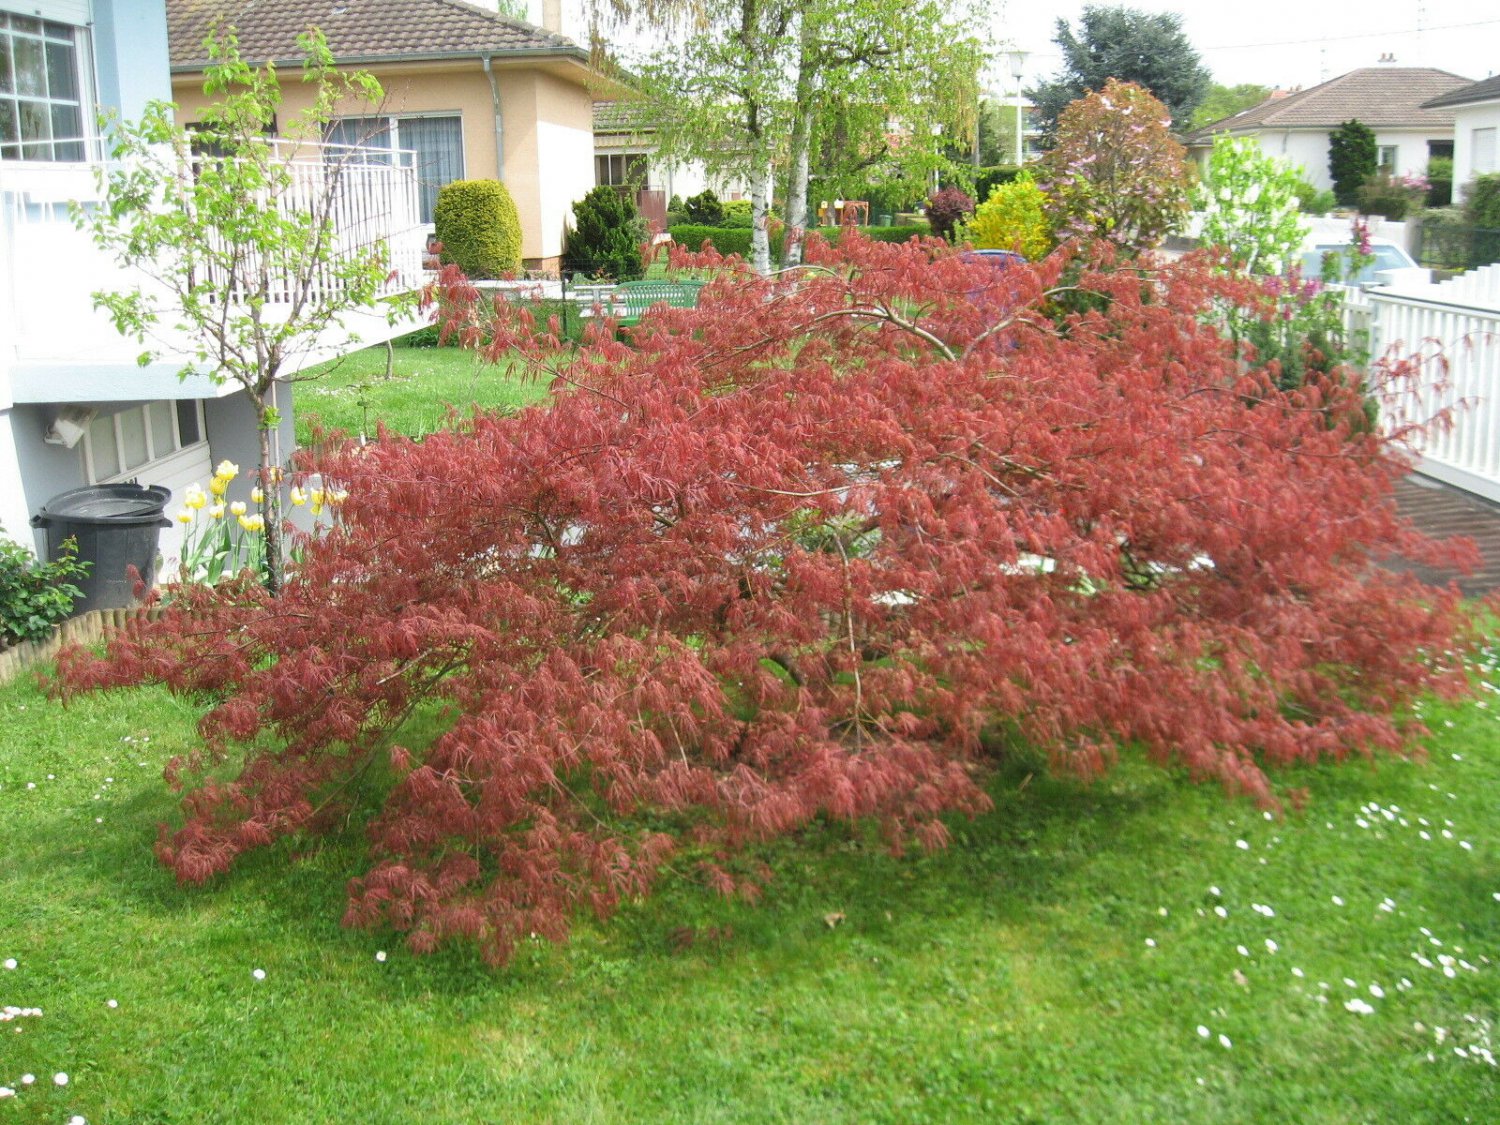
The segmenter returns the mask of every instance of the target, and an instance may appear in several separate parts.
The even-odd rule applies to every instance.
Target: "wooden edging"
[[[161,614],[161,608],[154,606],[90,611],[62,622],[47,639],[22,642],[0,652],[0,685],[8,684],[26,670],[51,661],[63,647],[74,643],[91,644],[106,638],[136,620],[153,620]]]

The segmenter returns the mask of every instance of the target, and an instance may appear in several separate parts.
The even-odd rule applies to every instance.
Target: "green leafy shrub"
[[[1452,202],[1454,163],[1452,157],[1433,157],[1429,161],[1427,168],[1427,176],[1429,187],[1425,204],[1427,208],[1448,207]]]
[[[1345,206],[1358,205],[1360,188],[1377,172],[1377,147],[1374,133],[1370,128],[1357,120],[1352,119],[1345,122],[1331,134],[1329,149],[1329,169],[1333,185],[1333,192],[1338,204]]]
[[[1500,229],[1500,173],[1491,173],[1478,176],[1465,187],[1464,194],[1464,217],[1468,224],[1474,227],[1493,230]]]
[[[979,200],[988,201],[996,188],[1011,184],[1023,175],[1029,175],[1024,169],[1008,165],[977,168],[974,183],[974,197]]]
[[[681,197],[677,194],[673,194],[668,203],[667,210],[669,213],[676,212],[684,212],[685,208]]]
[[[1046,255],[1052,246],[1051,229],[1045,211],[1046,197],[1029,174],[1023,171],[1009,182],[994,187],[985,201],[976,210],[973,220],[966,228],[966,234],[976,248],[1014,250],[1030,260],[1037,260]]]
[[[684,209],[690,224],[717,227],[723,226],[724,208],[717,196],[711,189],[685,200]]]
[[[1394,177],[1381,173],[1369,178],[1360,189],[1358,198],[1360,211],[1367,215],[1379,215],[1394,221],[1403,220],[1410,213],[1420,209],[1431,185],[1425,177]]]
[[[1299,178],[1294,187],[1294,191],[1297,198],[1299,209],[1304,215],[1324,215],[1337,207],[1337,200],[1330,190],[1318,188],[1305,179]]]
[[[646,237],[645,227],[633,200],[613,187],[601,184],[574,205],[574,225],[566,232],[562,264],[567,271],[623,281],[638,279],[645,273],[640,248]]]
[[[442,262],[456,264],[469,278],[495,278],[517,270],[521,263],[521,233],[518,212],[508,189],[497,180],[462,180],[451,182],[440,189],[434,209],[435,234],[443,248],[441,258]]]
[[[735,200],[725,202],[722,206],[722,221],[720,225],[726,228],[739,229],[749,229],[753,227],[753,205],[751,200]]]
[[[76,559],[76,541],[71,538],[65,541],[63,557],[53,562],[40,561],[26,546],[0,535],[0,647],[8,647],[14,644],[47,636],[54,625],[68,617],[81,591],[72,583],[85,577],[91,564]]]

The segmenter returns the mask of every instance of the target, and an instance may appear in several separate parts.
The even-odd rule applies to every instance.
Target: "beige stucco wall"
[[[529,265],[553,265],[560,252],[563,221],[573,203],[593,187],[592,96],[584,83],[588,75],[582,68],[558,62],[556,75],[533,64],[494,60],[493,69],[499,93],[504,155],[503,165],[497,165],[492,91],[480,59],[476,58],[442,63],[373,66],[368,68],[380,81],[385,92],[384,104],[376,111],[355,102],[340,110],[342,115],[452,113],[461,114],[466,178],[502,178],[515,200],[522,226],[522,254]],[[174,76],[174,93],[182,124],[196,120],[206,102],[196,76]],[[285,82],[282,122],[306,108],[312,94],[294,81]]]

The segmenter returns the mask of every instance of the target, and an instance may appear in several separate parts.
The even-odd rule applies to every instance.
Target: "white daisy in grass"
[[[252,977],[257,980],[264,980],[266,976],[266,971],[260,968],[257,968],[252,971]]]
[[[64,1072],[59,1072],[53,1075],[53,1083],[60,1087],[68,1085],[69,1081],[69,1076]]]

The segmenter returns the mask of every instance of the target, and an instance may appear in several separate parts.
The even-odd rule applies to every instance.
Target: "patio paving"
[[[1500,589],[1500,506],[1428,477],[1413,474],[1398,484],[1396,492],[1399,509],[1424,533],[1435,539],[1463,536],[1474,540],[1482,556],[1480,567],[1470,575],[1413,564],[1405,567],[1426,581],[1442,583],[1455,579],[1466,596],[1483,596]]]

